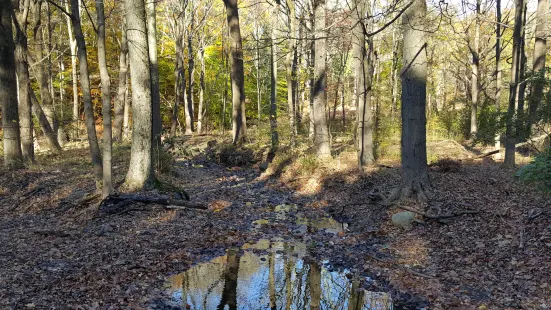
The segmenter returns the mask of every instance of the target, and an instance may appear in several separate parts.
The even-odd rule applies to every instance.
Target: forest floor
[[[87,199],[95,189],[87,149],[76,146],[60,156],[40,155],[36,166],[15,172],[0,171],[0,309],[147,309],[153,299],[163,295],[163,284],[168,276],[224,253],[226,248],[265,238],[279,237],[305,240],[313,244],[310,255],[317,260],[327,260],[336,268],[345,268],[375,279],[363,285],[369,290],[390,292],[394,299],[429,309],[551,309],[551,197],[515,181],[514,170],[505,169],[490,159],[472,160],[474,154],[452,141],[432,144],[433,151],[464,159],[450,172],[435,164],[429,172],[434,192],[428,205],[405,201],[389,206],[379,202],[401,180],[397,161],[380,161],[383,165],[360,174],[355,167],[355,154],[343,149],[335,159],[320,163],[310,157],[298,158],[290,152],[277,156],[265,172],[260,172],[258,164],[245,167],[230,167],[208,160],[201,152],[176,159],[170,172],[162,174],[161,180],[186,189],[193,202],[209,204],[210,210],[166,210],[158,206],[137,204],[127,212],[104,214],[98,211],[99,198]],[[294,218],[267,224],[261,229],[254,229],[253,221],[274,216],[274,205],[293,204],[310,219],[329,215],[349,224],[347,232],[335,235],[313,230],[298,235]],[[408,228],[395,227],[390,220],[391,214],[402,211],[401,206],[433,214],[455,214],[465,211],[479,212],[441,220],[421,219]],[[128,146],[115,147],[114,173],[117,186],[122,183],[127,168]],[[199,148],[213,137],[203,136],[186,141],[189,148]]]

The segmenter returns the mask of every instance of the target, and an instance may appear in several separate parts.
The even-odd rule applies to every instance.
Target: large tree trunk
[[[27,58],[28,52],[27,27],[27,22],[30,3],[30,0],[25,0],[20,7],[20,1],[14,1],[15,6],[14,8],[16,19],[14,22],[16,30],[15,43],[15,62],[18,82],[19,102],[19,110],[20,130],[22,155],[25,162],[34,162],[34,156],[33,129],[31,102],[29,95],[30,85],[30,81],[29,66]]]
[[[128,141],[131,137],[130,136],[131,132],[130,127],[130,118],[131,100],[129,97],[130,88],[130,84],[129,73],[128,73],[127,74],[126,80],[125,99],[124,103],[123,122],[123,139]],[[127,58],[127,72],[128,72],[128,68],[129,67],[128,60]]]
[[[364,34],[364,27],[367,28],[365,20],[368,10],[369,4],[362,0],[356,0],[356,11],[353,13],[357,23],[354,29],[353,45],[355,76],[356,105],[358,108],[358,123],[357,127],[358,131],[357,135],[358,141],[358,160],[359,168],[363,169],[374,162],[374,156],[372,126],[371,103],[373,72],[373,42],[372,38],[366,38]],[[368,49],[366,49],[366,40],[368,45]]]
[[[504,165],[508,167],[513,167],[515,164],[515,145],[517,141],[514,118],[516,110],[517,87],[519,81],[521,56],[522,33],[523,13],[524,5],[523,0],[515,0],[515,20],[513,36],[513,49],[512,53],[511,76],[509,88],[509,95],[508,110],[506,124],[506,133],[505,154]]]
[[[161,146],[162,122],[160,107],[159,71],[158,68],[156,30],[156,1],[147,1],[146,4],[147,32],[148,46],[150,66],[151,96],[152,129],[152,141],[153,161],[156,162]]]
[[[326,111],[326,58],[327,54],[326,49],[326,37],[325,0],[314,0],[314,5],[315,57],[314,66],[313,105],[314,141],[317,155],[321,158],[327,158],[331,156],[329,137],[329,132],[327,124]]]
[[[104,0],[96,0],[97,30],[97,41],[98,63],[100,74],[102,94],[103,140],[103,172],[102,193],[102,197],[105,198],[113,193],[112,178],[112,133],[111,110],[111,103],[110,80],[107,64],[105,37],[105,27]]]
[[[295,110],[294,91],[295,93],[294,71],[296,47],[296,42],[295,38],[296,34],[296,21],[294,0],[286,0],[289,18],[289,26],[288,49],[286,57],[286,64],[285,62],[286,70],[287,96],[288,109],[290,132],[290,142],[291,146],[294,146],[296,133]]]
[[[149,51],[144,0],[125,0],[125,5],[128,31],[127,31],[129,50],[129,59],[131,76],[132,94],[132,108],[133,124],[131,154],[129,168],[126,178],[125,183],[126,188],[130,190],[138,190],[150,185],[154,178],[152,159],[152,98]]]
[[[232,101],[233,105],[232,110],[232,117],[233,121],[232,126],[232,135],[233,143],[239,143],[245,138],[246,134],[245,96],[244,87],[244,76],[243,57],[242,42],[240,28],[237,0],[224,0],[227,14],[227,20],[229,28],[230,44],[230,49],[231,57],[229,57],[231,66]]]
[[[390,86],[391,90],[391,116],[392,120],[396,120],[397,110],[397,106],[398,84],[398,60],[399,62],[398,51],[399,44],[398,35],[398,31],[399,27],[397,26],[393,28],[392,45],[392,53],[391,76]]]
[[[183,28],[185,9],[182,4],[180,18],[176,22],[176,40],[175,38],[176,52],[175,67],[174,71],[175,77],[175,92],[176,96],[172,112],[170,136],[173,137],[176,135],[176,130],[178,123],[179,108],[181,101],[185,99],[185,83],[184,70],[183,41],[184,32]]]
[[[124,108],[126,100],[126,87],[127,71],[128,67],[127,62],[127,57],[128,49],[126,31],[126,18],[122,16],[121,34],[121,38],[119,60],[119,67],[118,82],[117,95],[114,106],[114,116],[113,137],[114,141],[121,142],[123,138],[123,128]]]
[[[479,98],[479,83],[480,61],[480,53],[479,49],[480,37],[480,18],[481,0],[476,0],[476,7],[475,34],[473,40],[472,47],[470,47],[472,58],[471,69],[472,67],[471,86],[471,106],[470,133],[471,139],[475,139],[478,131],[477,122],[478,96]]]
[[[533,56],[532,68],[535,78],[531,86],[531,94],[529,102],[529,110],[526,128],[526,132],[529,134],[533,126],[537,120],[537,114],[538,108],[543,96],[543,90],[545,82],[545,62],[547,50],[546,43],[546,39],[548,35],[549,4],[548,0],[538,0],[538,4],[536,16],[536,23],[535,42]]]
[[[91,155],[92,163],[96,179],[99,181],[102,180],[102,161],[96,133],[95,122],[91,95],[89,74],[88,70],[87,51],[85,40],[82,30],[79,12],[79,0],[71,0],[71,7],[72,23],[78,48],[78,56],[80,71],[80,79],[81,89],[83,96],[85,119],[88,139]]]
[[[426,93],[427,71],[427,48],[425,28],[427,7],[425,0],[415,0],[402,17],[402,24],[404,28],[403,41],[403,62],[402,83],[402,122],[401,145],[402,177],[402,185],[392,194],[391,199],[410,197],[414,195],[421,200],[427,200],[426,192],[430,190],[430,184],[427,166],[426,137]]]
[[[17,168],[21,167],[23,160],[21,149],[21,145],[17,91],[17,82],[14,50],[15,46],[13,39],[12,24],[12,5],[10,0],[0,0],[0,36],[2,39],[0,41],[0,100],[2,111],[2,121],[4,152],[4,165],[9,168]]]

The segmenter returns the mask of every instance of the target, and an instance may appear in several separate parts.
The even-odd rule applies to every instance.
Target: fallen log
[[[515,145],[515,149],[527,145],[532,144],[548,137],[549,135],[547,134],[545,134],[525,142],[519,143]],[[476,156],[475,159],[479,159],[483,158],[496,154],[500,152],[500,149],[498,149]]]

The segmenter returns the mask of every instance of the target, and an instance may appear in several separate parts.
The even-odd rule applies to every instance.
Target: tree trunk
[[[90,149],[93,168],[95,176],[98,181],[102,180],[102,160],[97,138],[90,86],[90,82],[88,69],[87,52],[84,35],[82,31],[79,10],[79,0],[71,0],[71,7],[72,23],[78,48],[78,56],[80,71],[80,81],[84,104],[85,120],[89,145]]]
[[[496,111],[499,113],[501,109],[501,99],[502,81],[501,58],[501,41],[502,37],[501,26],[501,0],[496,0],[496,43],[495,50],[496,72],[496,82],[495,105]],[[501,139],[499,131],[495,138],[495,149],[499,150],[501,147]],[[500,159],[499,152],[494,159]]]
[[[478,131],[477,124],[477,114],[479,91],[480,54],[479,48],[480,38],[480,18],[481,0],[476,0],[476,9],[475,34],[473,40],[473,44],[472,48],[470,48],[472,56],[472,61],[471,66],[472,70],[471,85],[471,116],[470,133],[471,139],[475,139]]]
[[[244,75],[243,58],[242,43],[239,20],[238,7],[237,0],[224,0],[227,14],[227,20],[229,28],[230,40],[230,49],[231,57],[229,57],[231,66],[232,101],[233,105],[232,117],[233,121],[232,128],[233,144],[239,143],[245,138],[246,132],[245,98],[244,85]]]
[[[187,92],[186,115],[186,135],[191,135],[195,131],[194,124],[194,100],[193,94],[194,80],[195,64],[194,60],[193,41],[194,28],[195,20],[194,22],[195,13],[194,0],[189,0],[190,8],[190,25],[187,33],[188,49],[188,88]]]
[[[15,46],[13,39],[12,24],[12,5],[10,0],[0,0],[0,37],[3,37],[0,41],[0,100],[2,111],[2,121],[4,152],[4,165],[12,170],[22,166],[23,160],[21,146],[17,90],[17,82],[14,50]]]
[[[105,198],[113,193],[112,178],[112,133],[111,110],[111,103],[110,80],[107,64],[105,37],[105,27],[104,0],[96,0],[97,30],[97,41],[98,63],[100,74],[102,94],[103,141],[103,172],[102,193],[102,197]]]
[[[57,137],[57,129],[58,125],[53,104],[53,99],[50,92],[49,79],[49,52],[46,45],[44,34],[45,29],[49,26],[48,24],[44,25],[41,19],[41,7],[44,2],[40,1],[35,4],[34,11],[34,15],[35,23],[34,28],[35,32],[34,35],[36,44],[35,44],[37,51],[37,61],[38,66],[35,72],[37,77],[37,80],[40,92],[40,96],[42,103],[42,107],[55,136]]]
[[[327,158],[331,156],[329,137],[329,132],[327,124],[326,113],[326,58],[327,54],[326,49],[326,39],[325,0],[314,0],[314,13],[315,49],[314,74],[313,96],[314,132],[314,142],[317,155],[321,158]]]
[[[366,16],[369,15],[368,9],[370,4],[365,1],[360,0],[356,0],[356,12],[354,12],[357,24],[354,30],[354,44],[353,49],[354,57],[356,102],[358,109],[358,123],[357,127],[358,149],[358,164],[360,169],[363,169],[374,162],[373,135],[371,108],[372,82],[373,78],[373,41],[371,37],[366,38],[364,34],[364,29],[369,29],[365,21]],[[368,45],[368,49],[366,49],[366,40]]]
[[[523,0],[515,0],[515,20],[513,36],[513,49],[512,53],[511,76],[509,88],[509,98],[506,128],[506,133],[505,154],[504,165],[508,167],[513,167],[515,164],[515,145],[517,140],[516,133],[514,126],[515,122],[514,118],[515,114],[516,93],[520,74],[520,58],[522,57],[520,53],[522,49],[521,47],[522,41],[522,29],[524,2]]]
[[[156,26],[156,1],[147,1],[146,4],[147,31],[148,49],[150,65],[151,99],[152,127],[152,140],[153,162],[156,162],[161,146],[162,122],[160,107],[160,98],[158,60],[157,53]]]
[[[271,149],[270,151],[272,158],[278,148],[279,144],[279,139],[277,125],[277,50],[275,30],[277,26],[278,6],[276,5],[272,14],[273,19],[271,33],[270,56],[270,73],[271,71],[270,80],[270,121],[271,143]]]
[[[132,96],[132,113],[133,121],[131,154],[129,168],[125,182],[125,187],[130,190],[138,190],[150,185],[154,177],[152,161],[152,98],[149,51],[145,9],[144,0],[125,0],[125,4],[127,23],[127,32],[129,51],[129,59],[131,76]]]
[[[48,144],[50,151],[55,154],[60,154],[62,150],[61,146],[59,145],[58,141],[54,135],[53,130],[52,130],[44,112],[43,111],[33,91],[29,88],[28,96],[31,101],[31,106],[32,112],[35,116],[44,135]]]
[[[391,199],[400,198],[407,198],[415,195],[420,200],[428,200],[426,193],[431,188],[428,174],[426,146],[426,93],[427,71],[427,48],[425,28],[427,7],[425,0],[415,0],[402,17],[402,24],[404,28],[403,51],[402,94],[402,122],[401,145],[402,177],[402,185],[392,194]]]
[[[293,77],[294,69],[294,57],[296,50],[296,41],[294,37],[296,36],[296,22],[294,0],[286,0],[288,10],[289,24],[288,50],[287,52],[285,65],[286,69],[287,97],[288,109],[290,132],[290,145],[293,147],[295,143],[296,130],[295,117],[294,88],[295,85]]]
[[[119,60],[119,67],[118,82],[117,95],[116,100],[114,106],[114,116],[113,137],[114,141],[121,142],[123,138],[123,128],[124,108],[126,101],[126,87],[127,71],[128,67],[127,62],[127,58],[128,48],[126,32],[126,19],[123,15],[122,19],[121,32],[121,38]]]
[[[545,83],[545,63],[547,50],[546,43],[546,39],[548,35],[549,4],[548,0],[538,0],[538,4],[536,16],[536,21],[535,42],[533,55],[532,68],[535,78],[532,83],[531,88],[531,94],[529,102],[529,110],[527,122],[525,131],[529,134],[533,126],[537,120],[537,116],[538,108],[543,96],[543,90]]]
[[[201,67],[200,78],[199,100],[198,109],[198,117],[197,130],[197,134],[201,134],[203,129],[203,123],[204,119],[207,109],[204,105],[205,78],[205,69],[206,71],[205,64],[204,54],[205,46],[204,39],[201,39],[201,46],[198,55]]]
[[[185,90],[184,66],[183,45],[183,38],[184,32],[183,28],[184,16],[185,12],[183,7],[181,8],[182,12],[180,18],[176,22],[176,37],[175,41],[176,49],[176,57],[174,75],[175,73],[175,92],[176,96],[173,108],[171,120],[171,127],[170,136],[173,137],[176,135],[176,130],[178,123],[179,107],[181,102],[185,96],[185,92],[182,91]],[[184,105],[184,109],[186,108]]]
[[[392,54],[391,75],[391,79],[390,83],[391,91],[391,116],[392,120],[396,120],[397,108],[398,82],[398,59],[399,61],[398,55],[399,51],[398,50],[399,46],[398,33],[399,26],[395,26],[392,33],[393,34],[392,39]]]
[[[124,104],[123,121],[123,139],[125,140],[129,140],[130,138],[130,130],[129,126],[130,122],[130,117],[131,101],[129,97],[130,86],[130,82],[128,68],[129,66],[128,61],[128,57],[127,59],[127,75],[126,79],[125,98]]]
[[[78,137],[79,133],[79,100],[78,79],[77,56],[77,42],[74,37],[74,33],[72,28],[71,17],[66,15],[67,28],[69,37],[69,41],[71,54],[71,66],[72,78],[73,100],[73,110],[72,114],[73,126],[75,126],[73,133],[73,137]],[[70,10],[68,1],[66,1],[65,6],[66,12]],[[81,10],[76,10],[79,12]]]
[[[22,154],[24,162],[34,162],[33,128],[31,102],[29,95],[30,85],[30,81],[29,66],[27,58],[28,52],[27,27],[27,23],[30,1],[28,0],[22,3],[24,7],[20,7],[20,1],[14,1],[15,6],[14,8],[16,19],[14,22],[16,31],[15,40],[15,61],[18,84],[19,104],[18,108],[19,112],[21,144]]]

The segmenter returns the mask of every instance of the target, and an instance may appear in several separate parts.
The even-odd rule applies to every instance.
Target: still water
[[[307,259],[307,247],[301,242],[286,242],[279,240],[261,240],[253,244],[245,244],[241,249],[237,248],[228,249],[226,255],[215,258],[208,262],[197,265],[187,271],[169,278],[166,288],[173,301],[183,309],[252,309],[307,309],[354,310],[367,309],[380,310],[393,309],[392,300],[388,294],[368,291],[360,288],[360,279],[352,277],[346,270],[339,272],[330,270],[324,266]]]

